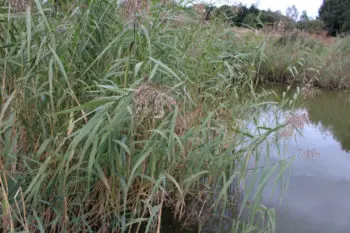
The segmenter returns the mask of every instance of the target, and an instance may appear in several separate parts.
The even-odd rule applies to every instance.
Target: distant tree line
[[[249,7],[244,5],[232,6],[224,5],[217,8],[212,6],[208,6],[207,9],[211,12],[210,16],[214,18],[220,18],[236,26],[243,27],[248,27],[261,28],[268,25],[272,25],[281,21],[283,21],[286,25],[290,26],[293,24],[293,20],[285,16],[280,12],[274,12],[269,10],[267,11],[258,9],[254,4]]]
[[[309,18],[306,11],[303,12],[299,19],[298,17],[299,13],[295,6],[289,7],[286,12],[286,15],[283,15],[281,11],[262,10],[258,9],[254,4],[249,7],[244,5],[232,6],[224,5],[220,7],[216,7],[212,5],[206,5],[205,19],[208,20],[214,18],[219,18],[229,23],[234,26],[243,27],[251,27],[259,29],[265,27],[275,27],[278,23],[283,23],[286,31],[297,29],[303,30],[312,33],[322,33],[324,29],[324,25],[322,21],[318,19],[314,20]]]
[[[206,5],[205,18],[207,20],[215,18],[220,18],[234,26],[245,27],[261,28],[269,26],[273,26],[281,22],[285,25],[285,30],[292,30],[297,29],[316,34],[326,32],[331,36],[342,35],[350,35],[350,0],[324,0],[319,10],[319,16],[315,19],[311,19],[305,10],[300,14],[295,6],[288,7],[284,16],[280,11],[262,10],[258,9],[254,4],[249,7],[244,5],[232,6],[224,5],[220,7],[216,7],[212,5]]]

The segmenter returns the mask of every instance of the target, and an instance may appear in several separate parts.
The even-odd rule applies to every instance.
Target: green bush
[[[310,20],[308,21],[302,21],[298,22],[297,27],[299,29],[306,32],[313,34],[321,34],[324,32],[324,28],[325,26],[323,21],[319,20]]]

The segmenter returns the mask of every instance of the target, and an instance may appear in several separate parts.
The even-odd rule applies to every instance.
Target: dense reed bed
[[[268,103],[261,100],[269,93],[257,94],[254,90],[258,65],[263,51],[262,46],[236,45],[237,35],[220,22],[204,23],[180,5],[154,1],[149,7],[128,10],[112,1],[79,1],[57,5],[34,0],[22,10],[14,10],[12,4],[0,3],[0,72],[2,79],[0,121],[0,215],[2,232],[161,232],[163,209],[170,209],[174,218],[179,218],[199,230],[214,219],[218,220],[217,230],[229,228],[231,232],[246,232],[257,228],[261,232],[274,232],[274,212],[260,205],[260,195],[268,178],[281,168],[278,164],[263,172],[262,181],[254,192],[244,190],[244,182],[247,176],[248,161],[259,155],[257,148],[276,130],[264,128],[258,135],[246,133],[246,122],[252,120],[257,108]],[[249,208],[253,217],[248,221],[240,220],[239,215],[244,208]],[[265,224],[258,224],[253,218],[260,214]],[[245,195],[242,202],[236,195],[243,191]],[[255,200],[246,205],[248,198]],[[228,209],[235,214],[228,215]]]

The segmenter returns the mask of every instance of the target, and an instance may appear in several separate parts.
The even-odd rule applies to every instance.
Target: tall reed
[[[226,31],[220,24],[206,25],[189,16],[181,5],[153,4],[146,16],[135,13],[133,20],[125,22],[121,6],[112,1],[78,1],[57,7],[50,1],[44,5],[38,0],[34,0],[32,5],[28,5],[25,12],[11,12],[6,4],[1,6],[0,23],[0,70],[2,81],[0,127],[0,163],[1,231],[9,232],[160,232],[164,206],[172,209],[176,217],[190,216],[190,211],[196,214],[195,222],[205,225],[210,216],[216,216],[224,228],[225,211],[233,204],[242,209],[247,207],[232,199],[235,181],[245,181],[247,162],[252,158],[258,147],[274,129],[270,129],[260,135],[249,135],[250,140],[246,140],[247,133],[241,133],[257,107],[265,104],[254,91],[253,76],[242,69],[242,65],[261,52],[259,48],[245,47],[239,54],[232,43],[236,38],[234,34]],[[243,229],[254,229],[255,221],[241,222],[235,213],[231,222],[232,232],[239,232]],[[255,193],[256,201],[252,208],[253,213],[273,213],[260,207],[258,198],[264,187],[263,182]],[[279,166],[274,166],[263,176],[267,179]],[[264,226],[273,232],[273,220]],[[177,15],[182,15],[183,20],[179,23]]]

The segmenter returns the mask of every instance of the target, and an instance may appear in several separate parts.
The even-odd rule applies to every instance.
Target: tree
[[[206,5],[205,8],[204,19],[208,21],[209,20],[210,20],[213,13],[216,9],[217,8],[213,5]]]
[[[279,15],[283,15],[282,14],[281,10],[277,10],[275,13]]]
[[[287,8],[286,13],[287,16],[293,20],[296,21],[298,20],[299,13],[295,5],[292,6]]]
[[[214,15],[217,18],[219,18],[223,20],[228,22],[232,22],[233,21],[234,13],[231,6],[225,5],[223,5],[215,10]]]
[[[350,0],[323,0],[323,2],[319,10],[319,13],[320,19],[324,21],[326,30],[330,35],[334,36],[340,33],[346,33],[350,31]]]
[[[302,22],[306,22],[310,20],[309,16],[308,15],[306,10],[304,10],[304,12],[303,10],[299,20]]]
[[[248,13],[250,14],[246,15],[242,22],[243,25],[245,26],[249,26],[255,28],[259,28],[262,26],[259,23],[258,16],[253,13]]]

